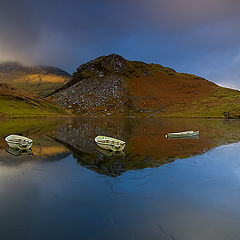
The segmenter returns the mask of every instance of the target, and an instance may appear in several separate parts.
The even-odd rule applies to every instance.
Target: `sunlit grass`
[[[5,117],[11,118],[22,117],[41,117],[54,116],[58,114],[64,114],[64,111],[63,111],[51,104],[46,102],[41,102],[33,104],[15,100],[13,99],[6,99],[0,98],[0,116],[4,118]]]
[[[64,76],[60,76],[51,74],[30,74],[21,73],[17,74],[12,74],[11,76],[4,74],[0,74],[0,82],[6,82],[7,79],[7,83],[12,85],[15,87],[19,88],[23,88],[28,91],[42,96],[45,96],[49,94],[55,90],[56,88],[60,88],[61,87],[69,81],[70,79]]]
[[[232,117],[236,117],[240,111],[240,91],[221,87],[217,87],[215,91],[209,96],[194,102],[190,104],[174,104],[167,109],[166,113],[160,114],[163,116],[174,117],[206,117],[204,118],[211,117],[217,118]]]

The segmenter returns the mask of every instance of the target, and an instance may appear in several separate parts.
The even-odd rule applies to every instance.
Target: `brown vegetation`
[[[67,84],[53,93],[52,98],[64,108],[79,114],[98,115],[102,116],[109,115],[127,115],[159,117],[213,117],[232,118],[239,117],[240,101],[240,95],[239,91],[220,87],[213,83],[203,78],[194,75],[183,73],[178,73],[174,70],[157,64],[148,64],[137,61],[129,61],[118,55],[112,54],[108,56],[103,56],[89,62],[81,65],[73,75],[73,79]]]

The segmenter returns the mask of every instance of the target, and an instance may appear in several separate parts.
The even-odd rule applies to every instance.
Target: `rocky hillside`
[[[58,107],[58,106],[50,102],[45,99],[38,96],[32,94],[22,89],[18,89],[10,85],[6,84],[0,83],[0,118],[6,118],[29,117],[34,117],[57,116],[66,114],[66,112]]]
[[[7,62],[5,63],[0,63],[0,83],[10,84],[15,87],[19,88],[23,88],[29,91],[42,96],[46,96],[52,92],[57,88],[61,87],[70,81],[71,75],[64,71],[59,68],[47,66],[25,66],[19,63],[15,62]]]
[[[194,75],[183,73],[179,73],[170,68],[164,67],[158,64],[147,64],[143,62],[135,61],[129,61],[116,54],[100,57],[79,66],[73,76],[72,80],[54,92],[50,97],[64,108],[70,110],[75,113],[93,115],[142,115],[152,117],[157,117],[161,116],[168,117],[222,117],[231,118],[240,117],[240,95],[239,91],[220,87],[213,83],[203,78]]]

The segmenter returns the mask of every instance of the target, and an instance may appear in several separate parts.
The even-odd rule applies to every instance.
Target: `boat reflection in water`
[[[220,145],[239,141],[240,137],[240,122],[236,121],[197,119],[157,119],[144,119],[138,118],[134,119],[124,118],[75,118],[71,119],[58,120],[58,124],[52,123],[53,129],[49,130],[49,128],[43,126],[39,129],[34,129],[31,124],[29,128],[35,131],[28,130],[26,125],[23,134],[30,135],[35,142],[31,149],[34,154],[34,158],[27,154],[6,149],[7,152],[14,156],[21,156],[21,162],[8,158],[1,151],[0,160],[4,159],[5,164],[20,164],[31,161],[55,161],[60,160],[71,154],[78,164],[100,174],[116,177],[129,170],[158,167],[164,164],[173,162],[177,159],[182,159],[203,153],[211,149]],[[117,139],[122,139],[126,144],[124,151],[116,152],[109,151],[96,146],[95,136],[112,136]],[[172,139],[165,139],[166,132],[178,132],[183,129],[198,129],[201,133],[201,137],[197,136]],[[8,134],[6,127],[3,136]],[[0,143],[3,144],[5,150],[6,143]]]
[[[105,118],[76,118],[69,119],[59,126],[53,136],[55,140],[62,144],[72,152],[74,157],[80,165],[92,170],[98,173],[114,177],[116,177],[129,170],[133,170],[147,168],[158,167],[164,164],[173,162],[177,159],[182,159],[201,154],[211,149],[220,145],[239,141],[240,137],[240,122],[235,121],[199,119],[166,119],[153,119]],[[111,136],[118,139],[121,139],[127,143],[123,153],[119,154],[107,151],[96,147],[94,138],[99,135]],[[201,137],[198,136],[179,138],[172,140],[165,138],[166,132],[177,132],[188,128],[193,129],[198,129],[201,133]]]
[[[125,153],[122,151],[113,151],[107,150],[97,146],[95,150],[100,153],[108,157],[125,157]]]
[[[15,133],[30,136],[34,141],[32,148],[34,156],[23,154],[17,157],[5,151],[6,144],[4,137],[15,131],[3,127],[4,132],[0,134],[0,189],[1,233],[2,239],[31,239],[40,240],[47,236],[60,240],[71,239],[114,239],[118,240],[127,239],[196,239],[192,236],[198,236],[198,239],[239,239],[239,221],[240,217],[239,202],[240,143],[232,144],[226,147],[212,148],[240,140],[240,121],[231,121],[212,119],[171,119],[83,118],[65,119],[58,125],[54,131],[49,131],[49,125],[39,131],[39,126],[25,126],[24,130]],[[96,148],[94,138],[99,135],[112,136],[118,139],[122,139],[127,143],[123,153],[115,153]],[[166,132],[178,132],[186,129],[199,129],[201,135],[199,139],[179,139],[169,140],[165,138]],[[24,128],[16,127],[16,131]]]
[[[15,149],[8,146],[7,146],[5,150],[5,151],[14,156],[19,156],[23,154],[23,153],[27,153],[29,155],[33,155],[32,149],[30,148],[26,150]]]
[[[51,137],[43,135],[44,136],[38,136],[34,139],[34,143],[31,149],[26,150],[14,149],[8,146],[5,146],[0,152],[0,165],[13,166],[24,165],[22,164],[33,162],[35,163],[40,162],[47,162],[58,161],[66,157],[71,154],[70,150],[63,145],[53,140]]]

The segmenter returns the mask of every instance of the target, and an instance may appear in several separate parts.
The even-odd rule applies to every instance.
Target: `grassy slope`
[[[194,75],[182,73],[178,73],[171,69],[155,64],[144,65],[144,63],[136,62],[128,62],[128,63],[132,69],[137,65],[140,70],[141,66],[147,68],[151,74],[151,76],[142,76],[141,71],[135,72],[134,76],[127,76],[126,79],[128,84],[129,94],[135,96],[145,96],[158,98],[161,103],[165,108],[165,111],[155,115],[155,117],[203,117],[238,118],[240,117],[240,91],[222,87],[221,87],[207,80]],[[157,110],[157,105],[154,109]]]
[[[67,114],[57,106],[41,98],[35,96],[23,90],[14,88],[8,85],[4,84],[0,84],[0,116],[1,118],[32,117],[36,117],[53,116]]]
[[[55,106],[49,103],[45,102],[40,102],[33,105],[33,104],[26,103],[21,101],[9,98],[4,98],[0,97],[0,117],[16,118],[17,117],[37,117],[54,116],[62,114],[64,114],[64,112]]]
[[[221,87],[216,87],[212,93],[205,97],[194,101],[189,104],[172,104],[168,109],[162,116],[168,116],[189,117],[218,117],[223,118],[221,117],[232,118],[240,118],[240,95],[239,91]],[[159,116],[162,114],[158,115]]]
[[[41,96],[45,96],[49,94],[57,88],[61,87],[69,81],[69,78],[67,78],[63,76],[56,76],[52,74],[30,74],[26,75],[18,76],[13,76],[14,80],[10,83],[15,86],[15,87],[22,88]]]

